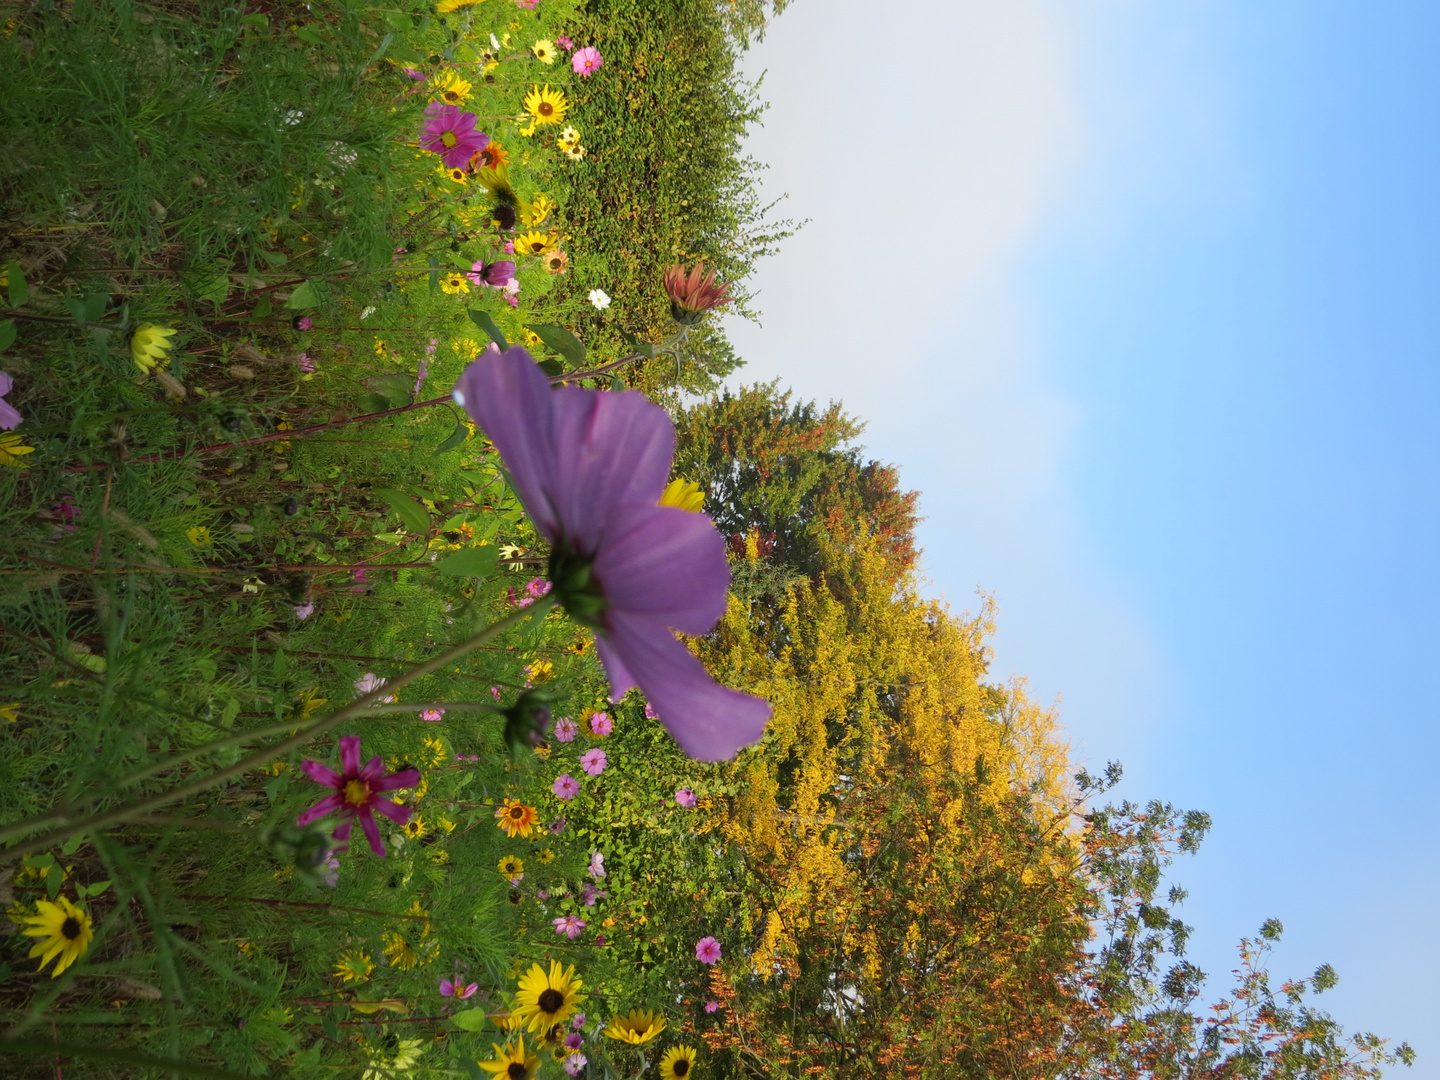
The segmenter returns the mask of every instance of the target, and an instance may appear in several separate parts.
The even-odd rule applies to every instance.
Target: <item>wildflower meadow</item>
[[[991,609],[959,614],[922,597],[915,577],[917,496],[856,446],[857,420],[767,384],[720,389],[739,363],[715,315],[750,312],[746,275],[797,227],[761,201],[742,137],[763,107],[736,59],[782,4],[672,0],[458,0],[399,4],[9,0],[0,14],[0,510],[8,536],[0,561],[0,1077],[458,1077],[462,1078],[1374,1076],[1410,1050],[1347,1034],[1308,1000],[1335,981],[1331,970],[1273,985],[1262,961],[1278,922],[1242,943],[1235,988],[1215,1005],[1201,1003],[1165,866],[1201,843],[1210,819],[1165,803],[1101,805],[1120,772],[1074,772],[1052,713],[987,675]]]

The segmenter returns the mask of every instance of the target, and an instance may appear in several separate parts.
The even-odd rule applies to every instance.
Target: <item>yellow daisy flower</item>
[[[351,950],[342,954],[337,963],[334,974],[346,983],[364,981],[368,979],[374,969],[374,963],[367,954],[356,950]]]
[[[533,682],[538,683],[549,681],[554,675],[554,663],[547,659],[540,658],[527,665],[526,670],[527,677]]]
[[[207,546],[211,544],[212,540],[212,536],[210,530],[205,526],[196,526],[186,530],[186,536],[194,546]]]
[[[149,323],[145,323],[138,326],[131,340],[132,357],[140,371],[147,374],[168,361],[170,349],[174,346],[172,340],[179,330],[165,328]]]
[[[524,867],[523,860],[517,856],[508,855],[501,858],[497,865],[497,869],[502,876],[509,878],[516,877],[524,873]]]
[[[547,864],[553,861],[555,857],[554,849],[548,848],[540,849],[537,853],[537,859],[542,865]]]
[[[570,144],[561,144],[559,148],[569,158],[574,161],[580,161],[588,154],[586,148],[578,144]]]
[[[442,275],[439,281],[440,287],[443,292],[453,295],[460,294],[467,294],[470,290],[469,284],[461,274],[452,273],[450,274]]]
[[[538,964],[533,964],[528,972],[520,978],[513,1015],[515,1026],[524,1026],[536,1034],[543,1034],[554,1025],[566,1021],[585,998],[579,993],[584,983],[574,976],[574,964],[562,969],[559,963],[552,960],[548,973]]]
[[[569,106],[563,90],[553,90],[547,85],[543,87],[533,86],[523,99],[523,108],[533,119],[533,126],[543,126],[562,123]]]
[[[428,824],[421,815],[414,815],[402,827],[403,834],[409,839],[416,840],[424,836],[428,829]]]
[[[519,1036],[516,1044],[503,1047],[492,1043],[496,1056],[495,1060],[478,1062],[480,1068],[503,1077],[507,1080],[533,1080],[539,1065],[539,1057],[526,1054],[523,1031]]]
[[[661,1080],[687,1080],[693,1074],[696,1050],[688,1046],[676,1046],[667,1051],[660,1061],[659,1072]]]
[[[57,977],[86,952],[93,938],[91,917],[62,894],[55,902],[40,899],[36,903],[37,914],[24,919],[32,925],[23,931],[24,935],[39,938],[28,954],[29,958],[41,957],[38,970],[42,970],[53,958],[59,958],[51,977]]]
[[[448,180],[454,183],[464,185],[469,179],[469,174],[462,168],[456,168],[446,169],[442,167],[441,172]]]
[[[437,12],[442,15],[449,14],[462,8],[475,5],[484,1],[482,0],[440,0],[437,6]]]
[[[318,707],[327,703],[327,699],[318,697],[319,688],[315,687],[306,690],[297,696],[296,713],[296,720],[301,721],[308,719]]]
[[[557,206],[556,202],[546,194],[541,193],[536,195],[533,201],[528,204],[521,216],[522,223],[528,228],[535,228],[545,221]]]
[[[531,50],[537,60],[546,65],[553,65],[558,54],[555,41],[541,38],[533,43]]]
[[[384,954],[391,967],[401,970],[409,970],[422,962],[421,956],[405,937],[395,931],[386,931],[382,936]]]
[[[671,481],[663,491],[658,505],[676,507],[693,513],[703,510],[704,494],[697,483],[677,478]]]
[[[495,812],[498,826],[510,837],[520,836],[526,838],[530,836],[538,819],[538,813],[535,808],[516,800],[506,799]]]
[[[469,99],[471,95],[472,84],[461,77],[454,70],[447,70],[434,80],[434,93],[447,104],[458,105]]]
[[[635,1046],[644,1045],[662,1033],[667,1025],[667,1020],[651,1011],[632,1010],[628,1016],[614,1018],[604,1032],[607,1037]]]
[[[35,447],[26,445],[20,435],[14,432],[0,433],[0,465],[18,467],[23,456],[34,452]]]
[[[447,759],[448,753],[443,742],[438,737],[428,736],[422,740],[422,746],[431,753],[431,767],[438,767]]]
[[[558,240],[553,234],[546,234],[535,230],[531,230],[518,235],[514,241],[515,254],[540,255],[553,250],[557,246]]]

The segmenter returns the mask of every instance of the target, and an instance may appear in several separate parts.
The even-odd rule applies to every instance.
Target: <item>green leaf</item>
[[[462,1057],[461,1061],[466,1068],[472,1080],[491,1080],[491,1078],[482,1070],[477,1062],[468,1057]]]
[[[492,544],[480,547],[470,547],[454,553],[440,560],[436,565],[437,571],[442,574],[470,578],[484,578],[493,575],[498,568],[499,549]]]
[[[637,353],[647,359],[654,359],[654,346],[621,328],[619,332],[631,351]]]
[[[8,348],[15,342],[17,333],[15,321],[11,320],[0,321],[0,351]]]
[[[283,265],[289,260],[283,253],[261,249],[258,254],[272,266],[278,266]]]
[[[547,324],[527,326],[527,328],[537,335],[549,348],[563,356],[575,367],[584,366],[587,354],[586,347],[575,335],[562,327]]]
[[[379,61],[386,53],[394,38],[394,33],[387,33],[382,39],[380,44],[376,50],[366,62],[365,67],[369,67]]]
[[[456,1026],[466,1031],[479,1031],[484,1027],[486,1020],[486,1012],[482,1009],[468,1009],[452,1015],[451,1020]]]
[[[455,429],[434,451],[434,457],[461,446],[469,437],[469,429],[465,424],[457,422]]]
[[[392,407],[390,401],[383,395],[376,393],[370,393],[361,398],[360,404],[367,414],[387,411]]]
[[[430,517],[425,507],[406,494],[393,488],[373,488],[371,493],[382,499],[392,507],[410,531],[427,536],[430,530]]]
[[[104,879],[88,886],[87,892],[90,897],[95,897],[100,895],[110,888],[112,883],[110,879]]]
[[[408,33],[413,30],[413,23],[409,16],[397,10],[384,10],[380,13],[383,20],[394,30],[401,33]]]
[[[229,279],[223,274],[212,274],[197,273],[186,278],[186,285],[198,298],[208,300],[218,306],[228,298],[231,286]]]
[[[392,373],[365,379],[365,384],[385,397],[395,407],[401,407],[410,403],[415,382],[414,376],[400,373]]]
[[[554,377],[563,374],[565,368],[563,363],[555,358],[547,358],[538,362],[537,366],[548,376]]]
[[[53,855],[46,853],[41,855],[29,856],[25,856],[22,861],[26,867],[37,869],[42,869],[47,868],[53,865],[55,860]]]
[[[103,316],[110,297],[108,293],[93,293],[85,299],[84,308],[87,321],[94,322],[99,321]]]
[[[307,280],[299,285],[292,293],[285,305],[286,308],[296,310],[312,308],[320,305],[323,301],[319,287],[313,282]]]
[[[57,896],[64,879],[64,872],[58,863],[50,866],[47,872],[46,886],[49,899],[53,901]]]
[[[7,267],[9,303],[12,308],[19,308],[28,302],[29,296],[28,285],[18,263],[10,262]]]
[[[309,43],[318,45],[323,44],[323,38],[312,26],[301,26],[296,29],[295,33],[297,37]]]
[[[471,309],[468,313],[471,320],[503,350],[509,348],[508,340],[487,312]]]
[[[253,316],[256,318],[264,318],[270,315],[272,311],[272,302],[268,293],[261,295],[253,310]]]
[[[85,836],[82,834],[78,834],[68,839],[61,849],[62,855],[67,856],[73,855],[85,841]]]

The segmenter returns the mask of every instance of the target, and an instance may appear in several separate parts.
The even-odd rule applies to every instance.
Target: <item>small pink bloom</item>
[[[578,937],[587,926],[586,922],[572,915],[568,915],[552,920],[557,934],[563,934],[568,938],[572,940]]]
[[[611,733],[613,729],[613,721],[607,712],[595,712],[590,718],[590,729],[595,736],[603,737]]]
[[[548,827],[549,834],[557,835],[563,832],[568,822],[566,818],[562,816],[554,820]]]
[[[306,352],[300,352],[296,358],[296,363],[303,372],[308,373],[314,372],[316,365],[312,358],[310,358]]]
[[[313,614],[315,609],[315,605],[312,601],[308,601],[302,605],[294,606],[293,610],[295,615],[298,620],[303,621]]]
[[[589,875],[597,879],[607,876],[604,867],[604,855],[597,850],[592,852],[592,856],[589,864],[588,871]]]
[[[659,715],[648,701],[645,706],[644,713],[647,719],[654,720],[659,720]]]
[[[572,68],[576,74],[587,77],[600,68],[604,62],[600,51],[592,46],[587,46],[575,51],[572,57]]]
[[[578,733],[578,724],[567,716],[556,721],[553,730],[553,734],[557,741],[568,743],[573,741]]]
[[[556,42],[558,46],[565,50],[570,50],[573,46],[573,40],[564,35],[557,37]]]
[[[435,708],[423,710],[420,717],[423,721],[434,723],[439,722],[447,711],[443,708]]]
[[[593,885],[586,883],[581,887],[579,898],[584,906],[589,907],[594,907],[597,899],[607,897],[609,892],[602,890],[598,890]]]
[[[295,329],[302,331],[309,331],[313,326],[313,321],[310,316],[303,315],[296,318],[294,322]]]
[[[507,293],[502,296],[502,298],[510,307],[518,309],[518,298],[513,295]],[[579,1057],[584,1055],[575,1055]]]
[[[417,70],[412,68],[404,68],[403,73],[416,82],[424,82],[426,78],[424,74]]]
[[[583,1045],[584,1039],[582,1035],[577,1031],[567,1036],[565,1040],[565,1044],[567,1048],[573,1051],[578,1050]]]
[[[589,775],[598,776],[604,772],[608,764],[605,752],[597,748],[593,748],[582,755],[580,761],[582,769]]]
[[[606,942],[605,935],[601,934],[597,934],[595,940],[595,944],[598,946],[604,946]]]
[[[578,1076],[580,1072],[588,1063],[588,1058],[584,1054],[576,1052],[567,1056],[562,1066],[568,1075],[572,1077]],[[597,937],[597,943],[601,940]]]
[[[516,0],[517,7],[524,10],[533,10],[538,6],[539,0]]]
[[[355,682],[354,687],[357,693],[362,696],[366,696],[378,690],[386,685],[387,680],[371,672],[368,672]],[[387,696],[381,699],[383,703],[393,703],[395,699],[391,696]]]
[[[454,982],[441,978],[439,982],[440,995],[445,996],[452,996],[460,1000],[468,999],[478,991],[478,983],[472,983],[462,986],[460,979]]]
[[[576,778],[567,773],[557,777],[551,785],[552,792],[559,798],[566,801],[573,799],[580,792],[580,784]]]
[[[459,168],[464,166],[473,155],[484,149],[490,140],[487,134],[477,130],[478,117],[453,105],[431,102],[424,110],[425,120],[419,141],[422,148],[439,154],[446,168]]]
[[[412,814],[411,809],[380,797],[384,792],[416,786],[420,780],[420,772],[412,767],[396,773],[386,775],[381,756],[377,755],[362,767],[360,761],[360,737],[351,735],[340,738],[339,746],[343,771],[338,774],[315,760],[302,761],[301,768],[316,783],[333,788],[335,793],[322,799],[297,817],[296,825],[304,826],[338,810],[344,819],[334,832],[334,838],[347,846],[354,821],[358,818],[374,854],[384,858],[385,850],[373,812],[378,811],[403,826]]]
[[[506,240],[503,246],[503,248],[506,254],[514,255],[514,245],[513,241]]]
[[[493,699],[497,701],[501,699],[501,692],[499,687],[493,686],[489,688]]]
[[[705,1012],[713,1014],[715,1012],[720,1008],[718,1001],[712,1000],[708,1000],[705,1005]]]
[[[675,793],[675,799],[676,803],[685,808],[692,808],[696,806],[698,800],[696,795],[691,789],[685,788],[680,788]]]
[[[438,347],[438,339],[431,337],[425,351],[427,355],[433,355],[436,351]]]
[[[695,948],[697,960],[708,965],[713,965],[721,959],[721,947],[718,941],[712,936],[707,936],[698,941]]]
[[[586,1014],[581,1012],[572,1017],[571,1025],[574,1030],[578,1031],[584,1028],[586,1020]]]

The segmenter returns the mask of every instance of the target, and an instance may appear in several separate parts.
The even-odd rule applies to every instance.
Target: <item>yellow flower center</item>
[[[453,148],[457,142],[456,136],[452,132],[446,131],[441,136],[442,144],[447,148]]]
[[[343,791],[343,796],[346,802],[358,807],[366,804],[371,795],[371,789],[368,783],[357,779],[352,779],[345,784]]]

